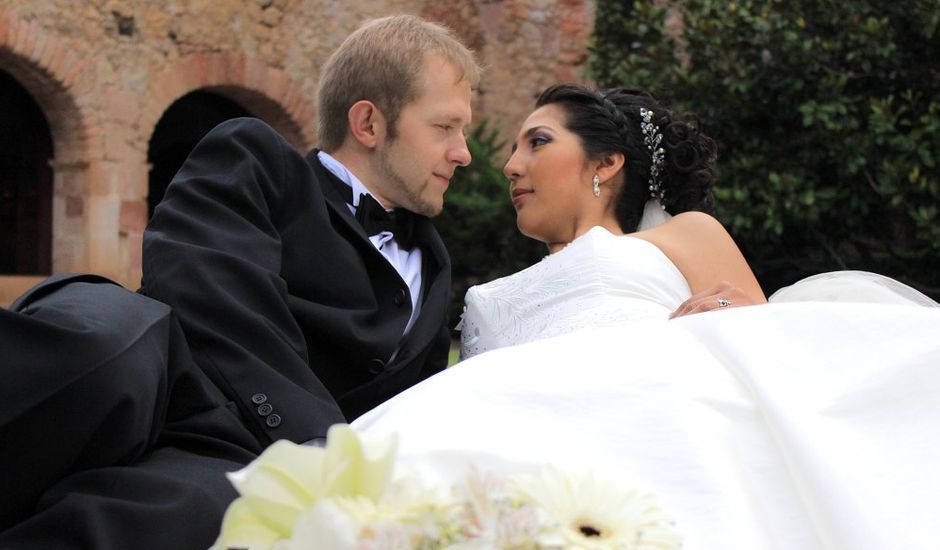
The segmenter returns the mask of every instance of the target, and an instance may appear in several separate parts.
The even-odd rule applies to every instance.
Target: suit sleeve
[[[336,402],[310,369],[304,336],[288,307],[288,287],[280,275],[282,247],[279,231],[279,206],[295,198],[297,186],[316,184],[305,160],[268,126],[255,119],[238,119],[221,124],[198,144],[172,182],[162,203],[158,206],[144,236],[142,292],[175,308],[197,363],[237,406],[251,429],[263,444],[283,438],[301,442],[324,436],[330,424],[345,421]]]

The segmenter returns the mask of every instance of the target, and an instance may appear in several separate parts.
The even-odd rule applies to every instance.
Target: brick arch
[[[44,113],[52,131],[57,163],[73,163],[85,161],[88,157],[89,138],[93,137],[92,118],[86,110],[87,101],[82,101],[81,84],[84,80],[85,61],[78,56],[65,44],[43,30],[36,19],[29,21],[21,19],[14,13],[0,10],[0,67],[10,73],[33,97]]]
[[[54,173],[52,267],[53,272],[89,270],[89,256],[94,253],[95,243],[89,242],[84,200],[90,188],[90,174],[94,163],[89,161],[101,150],[102,135],[89,108],[93,77],[85,68],[85,62],[64,42],[43,30],[38,21],[25,19],[10,11],[0,9],[0,67],[14,77],[27,91],[40,107],[50,128],[54,153],[53,167]],[[2,276],[0,280],[0,303],[6,302],[42,277],[24,277]]]
[[[217,93],[235,101],[270,124],[300,151],[305,152],[315,143],[315,108],[287,73],[240,52],[195,53],[163,69],[152,77],[152,85],[141,114],[140,125],[147,139],[151,136],[159,119],[176,100],[193,91],[204,90]]]

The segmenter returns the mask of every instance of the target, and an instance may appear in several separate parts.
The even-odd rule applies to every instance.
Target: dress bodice
[[[602,227],[595,227],[558,252],[522,271],[469,289],[465,299],[466,307],[461,327],[461,357],[465,358],[496,348],[552,337],[586,327],[607,326],[638,319],[666,319],[691,293],[687,282],[676,266],[652,243],[635,237],[614,235]]]

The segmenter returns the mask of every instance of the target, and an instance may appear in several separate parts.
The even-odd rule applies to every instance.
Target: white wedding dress
[[[594,228],[559,252],[522,272],[469,290],[461,344],[468,359],[414,387],[353,422],[362,433],[399,434],[400,460],[433,482],[447,482],[465,474],[468,465],[501,473],[552,463],[574,472],[591,468],[600,475],[631,480],[654,493],[676,521],[688,549],[866,550],[940,548],[940,309],[930,299],[892,280],[862,273],[816,278],[781,291],[769,305],[735,308],[668,320],[669,315],[691,292],[678,269],[652,243]],[[855,292],[833,291],[854,284]]]

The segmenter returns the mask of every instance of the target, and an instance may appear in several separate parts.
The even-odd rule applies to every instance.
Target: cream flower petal
[[[275,442],[247,467],[227,475],[241,496],[237,516],[227,521],[228,528],[233,529],[241,522],[262,525],[286,538],[290,536],[300,513],[323,499],[334,495],[349,496],[364,496],[374,501],[379,499],[386,487],[392,472],[395,444],[395,440],[363,442],[347,425],[335,425],[329,429],[327,448],[321,448],[298,445],[288,441]]]
[[[270,550],[283,535],[272,529],[254,513],[253,508],[240,498],[230,504],[225,514],[219,537],[209,550],[226,550],[230,548],[244,548],[248,550]]]
[[[408,526],[398,520],[390,510],[383,510],[365,497],[346,498],[334,497],[321,502],[311,509],[301,514],[289,543],[283,546],[283,550],[311,550],[324,548],[342,550],[411,550],[412,544]]]
[[[307,510],[299,517],[292,536],[283,546],[283,550],[309,550],[320,549],[343,550],[354,550],[357,546],[359,528],[351,517],[329,500],[324,500],[312,508]]]
[[[243,505],[248,507],[271,528],[285,536],[289,535],[300,511],[313,504],[330,486],[330,476],[324,472],[324,449],[301,446],[288,441],[277,441],[247,467],[227,475],[242,497]]]
[[[374,501],[378,500],[385,490],[392,476],[397,443],[396,438],[364,440],[347,425],[335,425],[329,428],[324,468],[338,472],[330,493],[345,496],[364,496]]]

